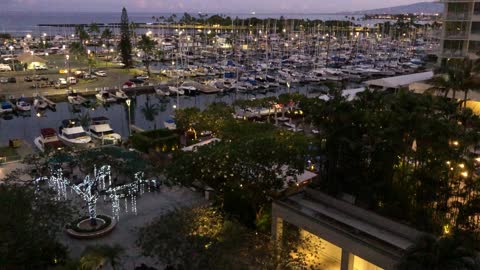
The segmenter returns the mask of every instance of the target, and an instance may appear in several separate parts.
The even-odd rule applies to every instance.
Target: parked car
[[[84,74],[84,77],[83,78],[87,80],[95,79],[98,77],[96,75],[90,74]]]
[[[10,77],[9,79],[8,77],[8,82],[11,83],[16,83],[16,78],[14,77]]]
[[[8,65],[4,64],[0,64],[0,72],[11,71],[11,67]]]
[[[132,82],[132,81],[128,81],[123,84],[123,88],[129,88],[136,87],[135,83]]]
[[[4,77],[0,77],[0,83],[8,83],[8,78]]]
[[[130,79],[130,82],[132,82],[136,84],[141,84],[145,83],[145,81],[140,79],[137,79],[133,78],[135,79]]]
[[[149,76],[145,75],[138,75],[134,77],[135,79],[142,80],[144,81],[149,79]]]
[[[44,76],[42,76],[39,78],[43,81],[49,81],[48,77]]]
[[[56,82],[54,87],[58,89],[63,88],[67,88],[68,85],[66,79],[62,78],[59,78]]]
[[[65,80],[70,84],[77,84],[77,79],[74,77],[69,77]]]
[[[37,65],[33,67],[35,68],[33,69],[38,70],[47,70],[48,69],[46,65]]]
[[[34,75],[33,78],[34,81],[40,81],[43,79],[38,75]]]
[[[81,79],[79,78],[84,78],[85,74],[85,72],[83,71],[75,71],[75,77]]]
[[[32,82],[33,80],[31,77],[27,76],[25,78],[24,76],[24,81],[27,82]]]
[[[103,71],[97,71],[93,73],[96,74],[94,75],[101,77],[105,77],[108,75]]]

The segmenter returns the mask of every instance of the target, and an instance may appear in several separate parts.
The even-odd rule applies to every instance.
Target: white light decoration
[[[125,204],[125,212],[129,213],[129,199],[130,201],[130,212],[137,215],[137,196],[151,191],[151,185],[157,187],[158,181],[154,179],[144,179],[144,172],[137,172],[134,176],[134,181],[128,184],[116,186],[112,186],[111,170],[111,166],[106,165],[97,170],[95,165],[94,170],[93,177],[86,175],[82,183],[76,185],[68,179],[64,177],[62,169],[52,169],[50,177],[41,177],[36,180],[37,184],[41,181],[47,181],[50,188],[55,191],[57,200],[68,200],[67,188],[69,187],[87,203],[89,217],[93,220],[97,217],[96,206],[100,194],[105,194],[104,198],[109,197],[112,208],[112,216],[118,221],[120,216],[121,208],[120,198],[124,198]]]

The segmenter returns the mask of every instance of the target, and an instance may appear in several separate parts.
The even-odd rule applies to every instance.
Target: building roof
[[[44,59],[30,53],[25,53],[23,54],[18,56],[17,59],[19,62],[24,63],[33,63],[35,62],[40,63],[44,63],[48,62]]]
[[[367,245],[373,247],[380,249],[395,256],[398,256],[409,247],[414,244],[415,240],[421,233],[413,228],[381,216],[348,203],[329,196],[323,193],[307,188],[304,192],[296,194],[275,202],[277,205],[290,208],[292,210],[301,212],[304,215],[309,216],[324,225],[329,224],[337,229],[341,229],[348,234],[356,238]]]
[[[433,71],[426,72],[418,73],[413,74],[398,76],[372,80],[363,83],[368,86],[381,87],[386,89],[388,88],[392,88],[396,89],[407,86],[411,84],[416,82],[425,81],[431,79],[434,75]]]

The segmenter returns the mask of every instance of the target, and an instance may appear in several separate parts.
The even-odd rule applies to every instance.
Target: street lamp
[[[131,121],[130,116],[131,118],[130,112],[131,100],[129,97],[126,101],[126,102],[128,109],[128,133],[130,137],[131,133],[131,128],[130,123]]]
[[[65,56],[66,60],[67,72],[67,86],[69,85],[69,81],[71,80],[68,79],[70,76],[70,66],[69,61],[70,57],[68,54]]]

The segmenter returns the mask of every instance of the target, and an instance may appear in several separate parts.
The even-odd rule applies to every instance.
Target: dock
[[[214,94],[220,92],[221,90],[217,88],[203,84],[196,82],[192,81],[188,81],[184,83],[185,85],[192,86],[196,88],[198,92],[205,94]]]
[[[38,95],[38,98],[42,100],[46,103],[47,103],[49,108],[53,110],[57,109],[56,108],[56,103],[52,101],[43,95]]]

